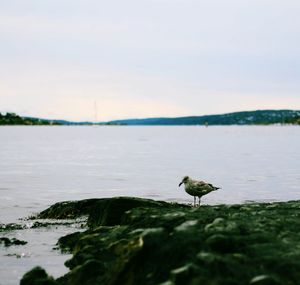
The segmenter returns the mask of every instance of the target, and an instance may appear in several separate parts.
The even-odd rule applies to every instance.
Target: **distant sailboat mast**
[[[94,115],[95,113],[95,117],[94,120],[95,118],[94,125],[96,125],[98,121],[98,112],[97,107],[97,103],[95,100],[94,105],[94,113],[95,111]]]

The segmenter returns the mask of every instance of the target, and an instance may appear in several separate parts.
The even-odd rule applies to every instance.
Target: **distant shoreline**
[[[213,115],[179,117],[170,118],[172,117],[153,118],[117,120],[105,122],[90,122],[88,121],[78,122],[63,120],[54,120],[29,117],[23,117],[13,113],[7,113],[4,115],[0,113],[0,126],[3,125],[9,126],[14,125],[38,126],[45,125],[56,126],[60,125],[67,126],[230,126],[235,125],[239,126],[244,125],[300,125],[300,110],[257,110],[255,111],[247,111],[230,113]]]
[[[148,124],[142,125],[143,124],[135,125],[125,124],[121,125],[115,124],[117,125],[109,124],[94,124],[96,125],[88,124],[0,124],[0,127],[55,127],[89,127],[93,128],[97,127],[201,127],[205,128],[212,127],[244,127],[242,126],[249,127],[251,126],[256,127],[260,127],[258,126],[265,127],[272,126],[272,127],[276,126],[281,127],[289,126],[293,126],[295,127],[300,126],[300,124],[284,123],[275,123],[271,124],[217,124],[205,126],[206,125],[187,125],[189,124],[183,125],[184,124],[172,125],[165,124],[153,125]]]

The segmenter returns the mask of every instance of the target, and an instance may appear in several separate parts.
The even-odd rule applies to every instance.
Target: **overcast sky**
[[[300,109],[300,1],[254,0],[129,0],[111,1],[89,0],[0,0],[0,112],[9,111],[24,115],[75,120],[94,120],[94,102],[97,102],[98,121],[124,118],[143,117],[199,115],[258,109]]]

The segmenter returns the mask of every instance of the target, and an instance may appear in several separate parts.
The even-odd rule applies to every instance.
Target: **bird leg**
[[[199,205],[198,205],[200,208],[201,197],[200,196],[198,197],[199,201]]]
[[[196,196],[194,196],[194,207],[196,207]]]

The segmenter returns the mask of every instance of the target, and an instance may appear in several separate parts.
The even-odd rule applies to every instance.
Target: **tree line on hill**
[[[248,111],[214,115],[180,117],[172,118],[155,118],[137,119],[119,120],[102,123],[96,123],[100,125],[260,125],[283,124],[289,124],[300,125],[300,111],[290,110],[258,110],[256,111]],[[60,120],[51,120],[27,117],[22,117],[14,113],[0,114],[0,125],[91,125],[96,124],[91,122],[75,122]]]
[[[0,125],[56,125],[60,124],[56,122],[52,122],[51,120],[46,120],[35,118],[25,118],[18,115],[14,113],[8,113],[4,114],[0,113]]]
[[[300,116],[298,117],[290,118],[286,118],[284,121],[285,124],[291,124],[300,125]]]
[[[132,119],[112,121],[112,123],[115,123],[127,125],[260,125],[283,124],[300,124],[300,111],[290,110],[258,110],[256,111],[247,111],[230,113],[213,115],[195,116],[182,117],[168,118],[156,118],[136,119]]]

